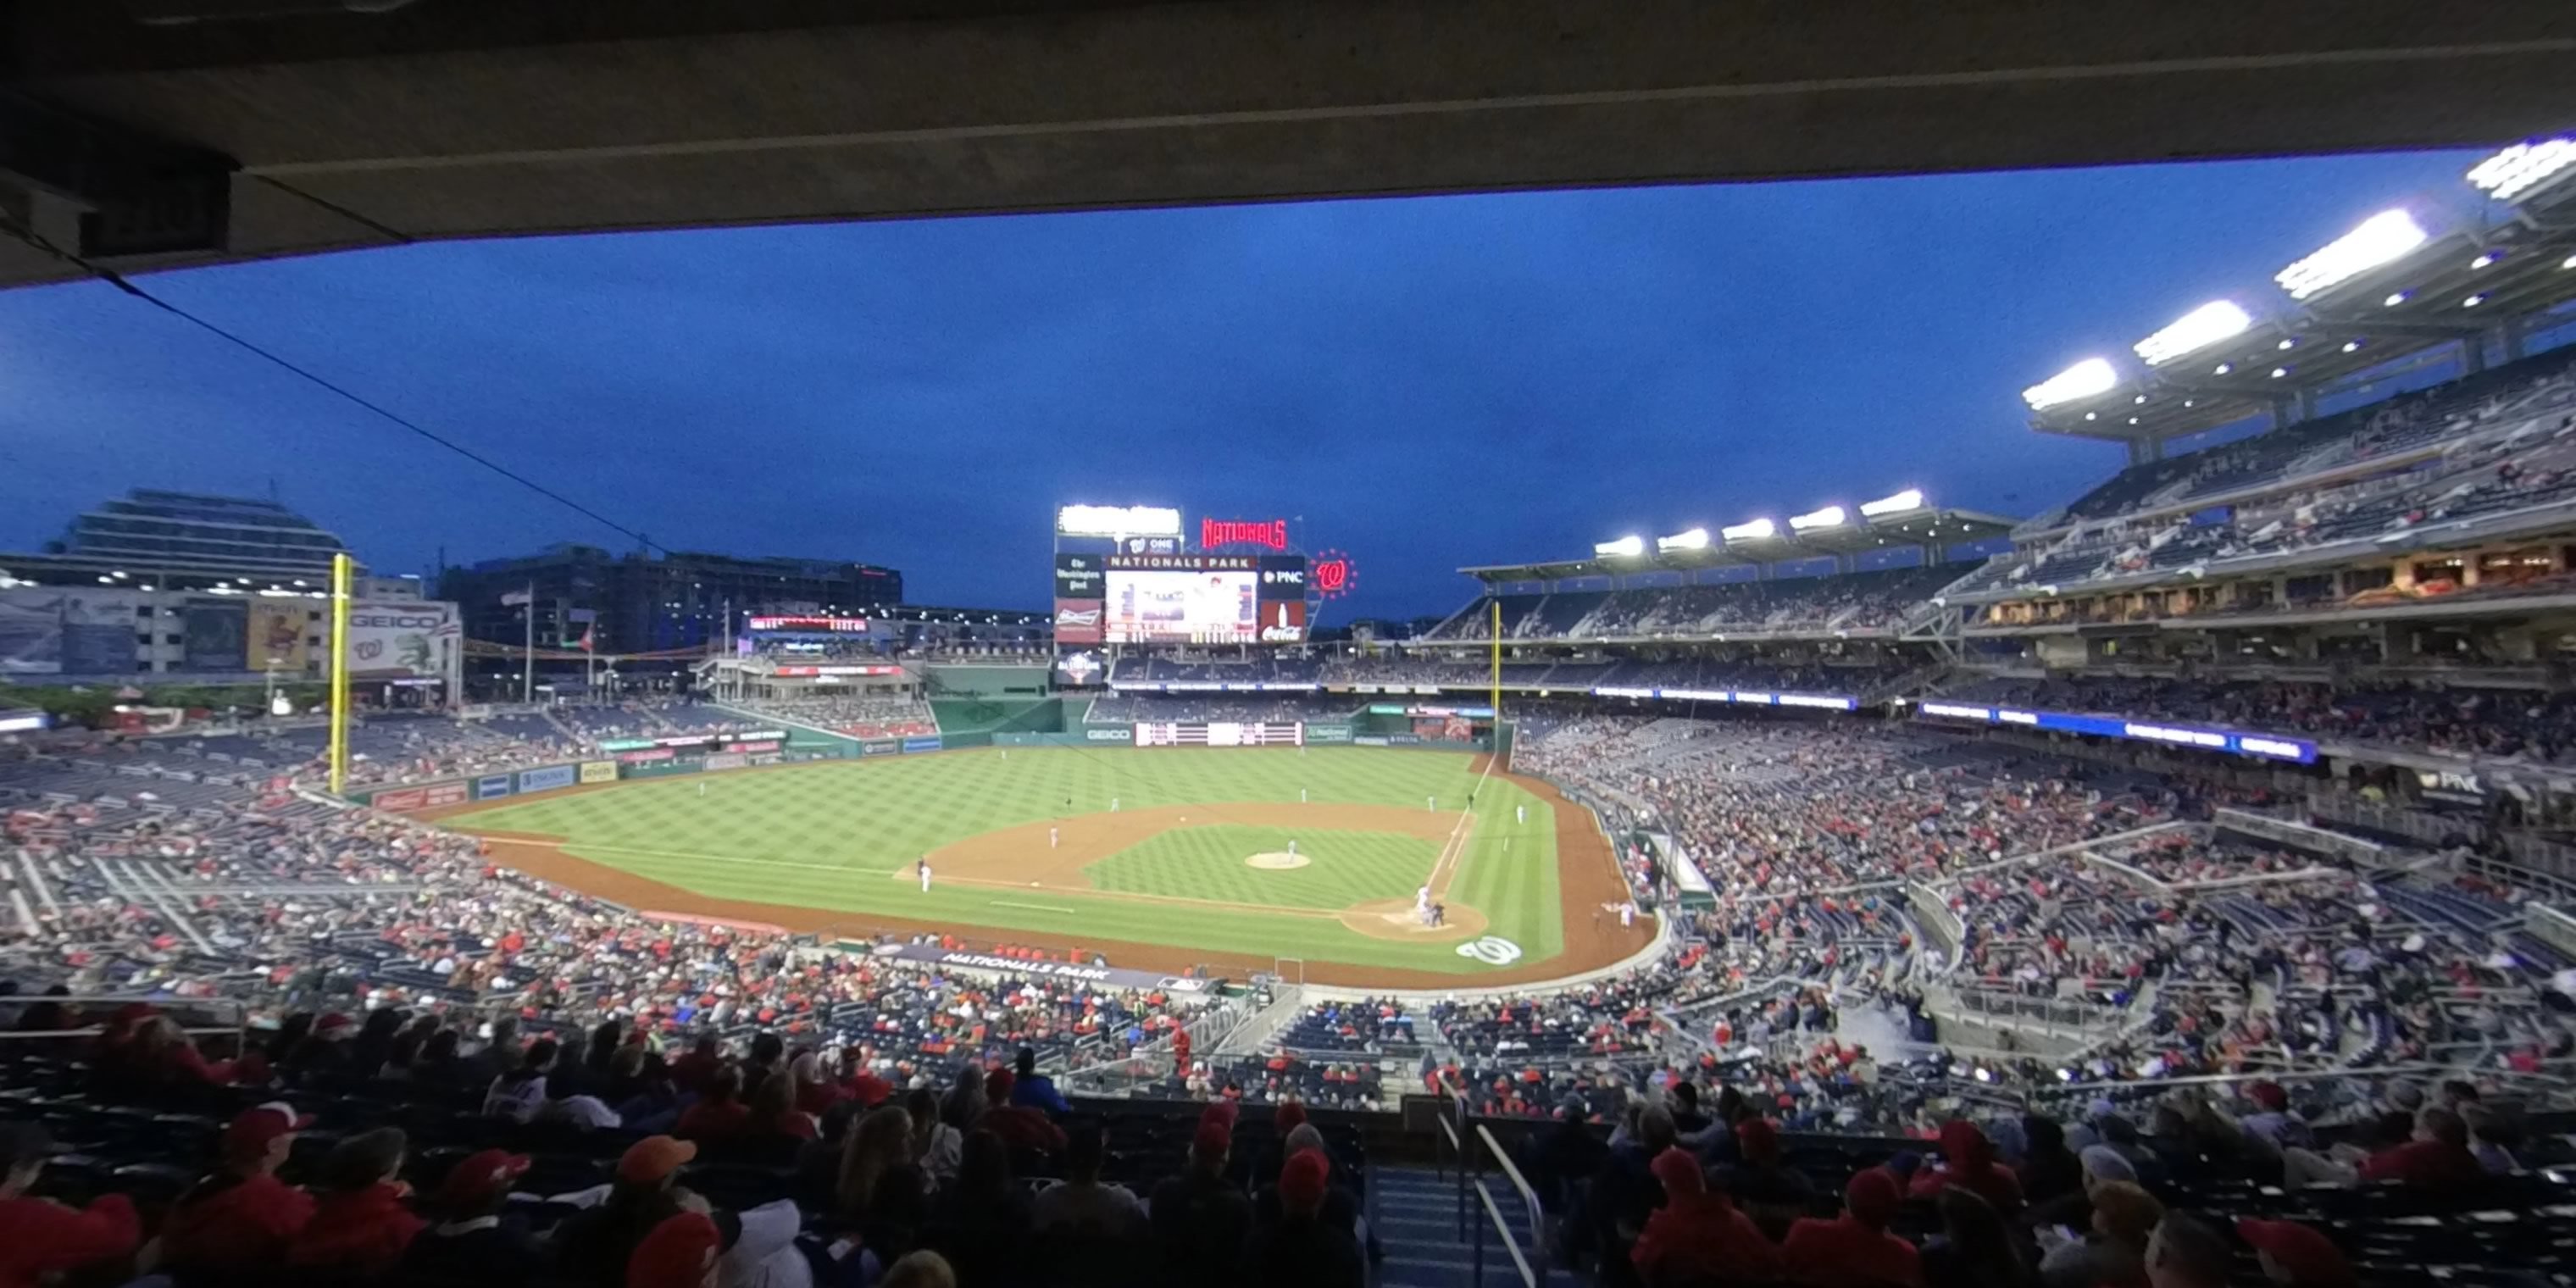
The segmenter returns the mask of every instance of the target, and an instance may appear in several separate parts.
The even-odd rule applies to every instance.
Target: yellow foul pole
[[[351,556],[344,552],[333,557],[332,576],[329,681],[329,709],[328,782],[331,793],[341,792],[347,768],[349,699],[347,638],[350,616],[353,567]]]
[[[1497,738],[1500,730],[1500,677],[1502,661],[1502,618],[1498,597],[1491,607],[1491,652],[1489,705],[1493,712]]]

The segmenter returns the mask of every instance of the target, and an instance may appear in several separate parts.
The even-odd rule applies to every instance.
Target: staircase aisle
[[[1474,1285],[1472,1244],[1459,1236],[1455,1180],[1428,1168],[1379,1166],[1371,1168],[1368,1189],[1368,1221],[1384,1252],[1373,1281],[1381,1288],[1470,1288]],[[1471,1237],[1478,1226],[1485,1227],[1485,1285],[1503,1288],[1519,1284],[1508,1254],[1499,1247],[1472,1188],[1467,1196]],[[1525,1251],[1530,1245],[1527,1212],[1517,1193],[1508,1192],[1509,1182],[1497,1176],[1486,1178],[1515,1240]],[[1578,1288],[1580,1279],[1560,1269],[1544,1268],[1543,1288]]]

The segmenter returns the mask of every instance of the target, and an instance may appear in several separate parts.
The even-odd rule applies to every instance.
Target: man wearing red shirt
[[[406,1208],[407,1187],[397,1181],[408,1143],[401,1129],[383,1128],[350,1137],[335,1147],[323,1165],[328,1191],[317,1201],[312,1218],[288,1250],[287,1264],[302,1270],[336,1272],[364,1277],[384,1276],[399,1263],[405,1250],[427,1223]]]
[[[1980,1128],[1964,1120],[1952,1120],[1942,1125],[1939,1138],[1946,1169],[1918,1174],[1910,1190],[1913,1198],[1933,1198],[1948,1185],[1957,1185],[1979,1195],[2008,1217],[2023,1206],[2018,1177],[1995,1162],[1993,1147]]]
[[[2373,1154],[2360,1168],[2361,1181],[2397,1180],[2418,1188],[2482,1184],[2487,1176],[2468,1147],[2468,1133],[2464,1120],[2453,1111],[2430,1105],[2419,1113],[2414,1141]]]
[[[231,1122],[221,1139],[222,1160],[218,1170],[183,1195],[171,1212],[162,1231],[163,1261],[177,1271],[198,1271],[220,1280],[248,1272],[273,1270],[282,1264],[289,1244],[306,1227],[316,1205],[310,1195],[279,1182],[273,1174],[288,1156],[295,1133],[312,1125],[312,1117],[299,1115],[284,1102],[270,1102],[246,1110]]]
[[[1806,1217],[1793,1223],[1781,1251],[1793,1279],[1824,1285],[1867,1285],[1871,1288],[1914,1288],[1922,1282],[1918,1251],[1914,1245],[1887,1232],[1886,1226],[1901,1204],[1901,1194],[1894,1176],[1880,1167],[1858,1172],[1846,1190],[1847,1213],[1833,1221]]]
[[[987,1103],[993,1106],[975,1124],[978,1129],[992,1131],[1007,1144],[1051,1152],[1062,1149],[1068,1141],[1065,1133],[1039,1111],[1010,1103],[1015,1077],[1010,1070],[997,1068],[988,1072],[986,1080]]]
[[[85,1211],[26,1195],[54,1148],[45,1133],[34,1125],[0,1124],[0,1288],[32,1288],[47,1277],[128,1256],[139,1242],[139,1223],[131,1202],[119,1193],[102,1196]]]
[[[1781,1255],[1749,1217],[1737,1210],[1725,1192],[1708,1192],[1698,1158],[1676,1147],[1668,1147],[1651,1161],[1650,1169],[1665,1191],[1665,1204],[1653,1212],[1632,1247],[1631,1258],[1644,1283],[1693,1282],[1719,1278],[1764,1281],[1781,1277]]]

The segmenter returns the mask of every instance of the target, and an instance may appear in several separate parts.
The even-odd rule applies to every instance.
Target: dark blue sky
[[[2119,466],[2115,447],[2041,438],[2025,429],[2017,391],[2087,353],[2111,353],[2218,293],[2271,303],[2269,274],[2373,212],[2408,197],[2465,206],[2466,152],[2040,173],[1154,211],[446,244],[154,276],[152,289],[551,484],[671,547],[864,559],[901,567],[916,603],[1042,607],[1050,515],[1057,502],[1158,503],[1225,517],[1304,516],[1307,541],[1352,552],[1362,591],[1333,615],[1447,612],[1469,595],[1458,565],[1581,553],[1596,539],[1716,525],[1923,486],[1936,502],[2022,515],[2065,500]],[[0,293],[0,550],[53,538],[76,510],[132,485],[282,494],[388,573],[580,540],[617,548],[623,539],[96,283]]]

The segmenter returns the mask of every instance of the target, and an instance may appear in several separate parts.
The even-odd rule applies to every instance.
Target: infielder
[[[917,861],[916,866],[921,891],[927,893],[932,889],[932,871],[926,861],[926,857]]]
[[[1051,826],[1049,830],[1050,849],[1057,848],[1058,844],[1058,828]]]

